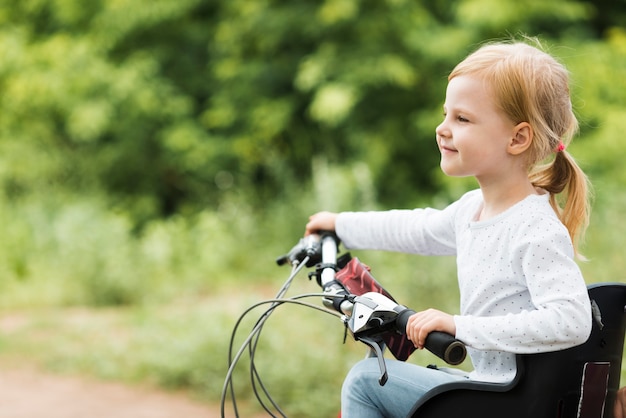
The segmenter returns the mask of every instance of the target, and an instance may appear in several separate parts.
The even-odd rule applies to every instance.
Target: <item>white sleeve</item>
[[[455,203],[444,210],[438,210],[429,208],[410,210],[396,210],[380,212],[346,212],[339,214],[336,223],[336,233],[348,249],[364,249],[393,251],[425,255],[456,255],[455,229],[454,225]]]

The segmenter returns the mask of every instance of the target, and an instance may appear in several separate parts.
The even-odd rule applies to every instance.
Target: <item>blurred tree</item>
[[[624,114],[626,107],[626,29],[615,27],[606,31],[604,41],[589,41],[575,50],[563,51],[565,60],[572,74],[574,89],[574,105],[579,117],[581,129],[581,138],[575,142],[577,156],[592,179],[601,188],[611,183],[621,188],[626,182],[626,173],[623,168],[623,134],[626,130],[626,121]]]
[[[380,199],[392,205],[411,205],[416,194],[432,192],[437,186],[438,159],[433,132],[439,120],[448,71],[482,40],[523,32],[605,57],[618,47],[616,28],[625,23],[622,3],[561,0],[467,0],[418,2],[409,0],[323,0],[308,2],[281,0],[128,0],[83,2],[78,0],[0,0],[0,113],[0,186],[11,199],[53,186],[82,193],[101,190],[109,194],[114,205],[131,212],[137,221],[219,203],[223,193],[242,192],[262,200],[280,195],[286,186],[308,180],[313,157],[322,155],[332,163],[347,165],[359,160],[368,164]],[[612,64],[602,59],[593,73],[605,73]],[[588,57],[568,59],[574,66],[587,64]],[[602,119],[600,100],[589,116]],[[608,86],[608,80],[596,80],[593,88]]]
[[[211,55],[213,62],[211,76],[215,87],[204,118],[207,130],[220,133],[240,168],[234,170],[257,187],[266,185],[273,194],[285,183],[284,176],[300,178],[308,176],[311,155],[324,154],[331,162],[344,163],[356,160],[366,161],[372,169],[379,198],[392,204],[410,204],[416,192],[431,193],[436,186],[433,174],[439,160],[434,139],[434,128],[439,122],[447,74],[469,49],[485,39],[505,36],[511,30],[556,37],[560,32],[584,25],[588,10],[584,3],[567,1],[545,2],[541,0],[513,1],[478,0],[419,2],[404,0],[329,0],[296,4],[288,1],[269,1],[233,0],[221,9]]]
[[[206,62],[206,52],[194,62],[194,53],[207,47],[208,32],[198,41],[197,30],[209,22],[205,15],[195,16],[200,1],[92,2],[86,7],[80,0],[25,1],[3,1],[0,33],[6,58],[0,64],[0,82],[4,92],[0,101],[3,116],[0,143],[2,150],[2,181],[11,198],[55,184],[82,192],[92,188],[105,190],[126,210],[133,210],[138,218],[174,213],[185,200],[193,197],[186,189],[184,177],[188,170],[168,147],[173,138],[183,135],[187,141],[206,141],[207,134],[194,119],[195,98],[180,87],[193,89]],[[185,65],[178,67],[172,64],[181,50],[192,52],[178,61]],[[172,33],[178,34],[183,48],[174,49]]]
[[[591,11],[591,25],[595,32],[595,36],[599,38],[608,34],[606,32],[614,28],[622,28],[626,27],[626,2],[622,1],[606,0],[595,0],[587,3]]]

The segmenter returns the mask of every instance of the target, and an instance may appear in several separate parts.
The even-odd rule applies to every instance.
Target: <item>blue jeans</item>
[[[351,369],[343,383],[341,398],[342,418],[402,418],[406,417],[418,399],[431,389],[445,383],[467,379],[467,377],[451,374],[444,371],[438,370],[386,358],[388,381],[383,387],[379,385],[380,370],[376,358],[366,358],[358,363]]]

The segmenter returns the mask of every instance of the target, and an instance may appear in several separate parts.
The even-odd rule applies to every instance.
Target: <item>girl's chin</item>
[[[454,166],[449,164],[445,164],[443,161],[440,165],[441,170],[444,174],[450,177],[468,177],[472,175],[467,173],[466,173]]]

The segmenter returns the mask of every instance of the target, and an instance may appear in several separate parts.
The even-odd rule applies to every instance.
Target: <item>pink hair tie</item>
[[[560,152],[564,151],[566,147],[564,143],[561,141],[559,141],[559,143],[557,147],[556,152]]]

